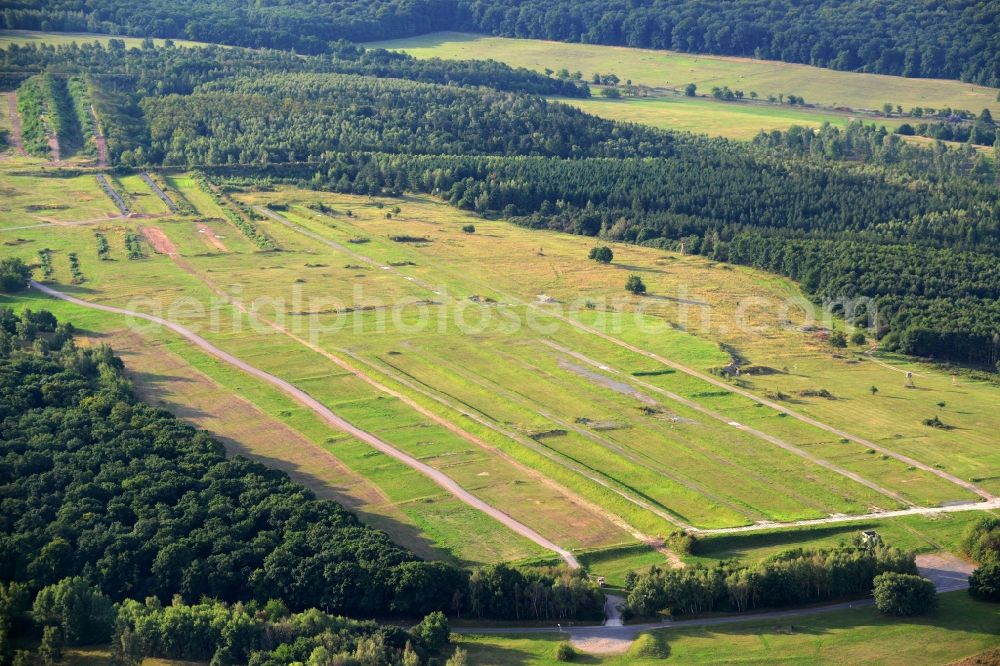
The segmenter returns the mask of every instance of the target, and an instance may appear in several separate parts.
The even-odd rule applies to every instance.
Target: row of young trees
[[[712,568],[701,566],[665,570],[654,567],[646,574],[635,580],[627,598],[628,611],[634,615],[648,617],[663,613],[672,615],[697,614],[715,611],[744,611],[761,608],[811,603],[871,593],[874,577],[887,572],[913,574],[917,572],[913,554],[889,548],[879,547],[870,549],[843,549],[823,551],[797,550],[786,552],[751,566],[723,564]]]
[[[2,11],[2,27],[43,30],[80,31],[191,39],[218,43],[323,53],[337,40],[367,41],[447,30],[469,30],[505,36],[640,47],[774,59],[838,69],[918,77],[957,78],[1000,88],[1000,20],[990,0],[915,5],[907,0],[887,0],[872,6],[844,0],[752,0],[736,3],[713,0],[689,0],[667,3],[654,0],[504,0],[388,0],[327,3],[305,0],[268,4],[248,4],[232,0],[212,2],[154,0],[138,4],[120,0],[24,0]]]

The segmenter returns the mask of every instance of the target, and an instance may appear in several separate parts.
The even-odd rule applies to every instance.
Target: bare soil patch
[[[224,244],[207,225],[200,223],[197,224],[198,233],[201,234],[202,240],[211,248],[217,249],[222,252],[228,252],[228,248]]]
[[[154,227],[140,227],[140,230],[152,247],[159,253],[174,257],[178,255],[176,248],[172,242],[161,229]]]
[[[16,95],[13,91],[6,94],[10,119],[11,131],[11,140],[17,152],[21,156],[27,156],[24,146],[23,141],[20,118],[17,110]]]

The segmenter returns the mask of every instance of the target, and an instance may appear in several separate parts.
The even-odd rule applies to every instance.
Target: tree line
[[[674,616],[699,614],[716,611],[742,612],[754,609],[812,603],[869,594],[872,589],[874,579],[881,574],[891,572],[915,575],[917,571],[913,554],[889,548],[850,548],[831,550],[796,550],[785,552],[753,565],[721,563],[714,567],[699,566],[666,570],[654,567],[646,574],[633,579],[627,599],[627,609],[632,616],[649,617],[664,613]]]
[[[952,78],[1000,88],[1000,18],[989,0],[914,5],[906,0],[887,0],[871,6],[843,0],[752,0],[736,3],[713,0],[689,0],[667,3],[656,0],[517,0],[389,0],[324,3],[313,0],[294,0],[278,4],[247,4],[231,0],[210,3],[156,0],[139,4],[116,0],[24,0],[2,11],[2,27],[39,30],[78,31],[188,39],[241,46],[275,48],[313,54],[327,52],[337,40],[368,41],[446,30],[465,30],[512,37],[614,45],[772,59],[836,69],[916,77]]]
[[[597,119],[567,105],[551,103],[541,98],[486,89],[473,89],[389,79],[333,74],[268,74],[251,77],[231,77],[201,84],[190,95],[147,96],[139,104],[149,130],[150,141],[140,154],[122,155],[123,162],[140,160],[170,165],[229,164],[316,161],[333,152],[374,151],[409,153],[575,156],[660,154],[670,147],[653,131]]]

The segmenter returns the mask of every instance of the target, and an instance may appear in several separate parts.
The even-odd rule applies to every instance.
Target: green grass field
[[[881,664],[886,665],[945,664],[989,650],[996,646],[996,637],[1000,629],[1000,606],[972,601],[964,591],[942,594],[940,608],[928,617],[909,619],[886,618],[871,608],[851,609],[792,619],[762,620],[713,627],[664,629],[654,632],[661,645],[666,644],[667,658],[646,658],[632,654],[603,656],[581,655],[574,663],[615,665],[634,664],[708,664],[731,663],[760,664]],[[556,633],[549,634],[510,636],[461,636],[456,643],[467,651],[471,663],[486,666],[540,666],[560,663],[553,656],[561,637]]]
[[[765,99],[770,95],[793,94],[802,96],[810,103],[859,109],[879,109],[887,102],[909,109],[915,106],[942,108],[947,106],[977,111],[989,107],[996,115],[1000,110],[996,90],[954,81],[908,78],[844,72],[795,64],[730,57],[683,54],[677,52],[494,37],[463,33],[443,32],[404,39],[372,43],[368,46],[401,50],[418,57],[491,59],[536,70],[565,68],[583,73],[587,81],[594,72],[617,74],[621,80],[654,87],[681,88],[692,81],[706,94],[715,85],[756,92]]]
[[[927,471],[915,469],[682,372],[664,370],[643,351],[655,352],[702,372],[726,365],[732,348],[773,374],[743,377],[743,386],[761,396],[781,395],[789,407],[996,490],[1000,488],[1000,458],[988,435],[1000,426],[995,409],[1000,386],[962,379],[954,385],[941,371],[903,359],[871,359],[861,348],[838,352],[797,326],[809,320],[795,285],[774,276],[647,248],[614,244],[615,262],[607,266],[585,260],[593,239],[520,228],[480,219],[421,195],[390,201],[290,189],[232,194],[250,205],[273,203],[294,229],[271,218],[255,222],[282,250],[260,252],[186,173],[162,177],[170,193],[195,207],[197,215],[172,215],[136,175],[119,175],[113,182],[147,218],[109,219],[115,211],[90,174],[65,179],[11,174],[33,160],[17,158],[0,162],[0,186],[14,192],[0,218],[4,251],[36,263],[41,248],[51,249],[52,283],[83,298],[160,314],[196,329],[216,345],[307,390],[348,420],[448,474],[464,487],[563,546],[584,552],[592,571],[618,581],[629,570],[666,560],[658,552],[629,549],[639,536],[663,536],[684,524],[706,529],[819,518],[975,499],[969,492]],[[249,392],[258,409],[335,455],[340,464],[389,498],[383,511],[373,501],[357,500],[373,522],[396,520],[401,541],[463,561],[534,558],[542,551],[445,496],[431,483],[321,425],[290,403],[158,332],[147,332],[192,368],[228,390]],[[779,542],[751,546],[732,540],[702,556],[709,560],[731,550],[753,558]],[[644,298],[627,297],[621,287],[629,273],[641,273],[651,292]],[[144,259],[128,260],[124,238],[145,228]],[[96,330],[120,330],[123,322],[70,309]],[[921,425],[928,413],[939,413],[957,429],[942,432]],[[105,234],[111,247],[109,261],[97,258],[95,230]],[[68,253],[79,256],[84,281],[71,285]],[[223,292],[253,306],[253,318],[220,299]],[[902,369],[916,370],[918,390],[903,388]],[[808,534],[807,542],[827,543],[844,532]],[[957,532],[945,530],[930,540],[952,547]],[[320,200],[334,210],[328,215],[307,208]],[[156,251],[154,244],[168,244],[178,261]],[[18,297],[16,303],[42,308],[37,298]],[[802,396],[826,388],[835,399]],[[41,202],[47,207],[46,221],[32,208]],[[387,220],[387,207],[398,204],[402,210]],[[876,399],[866,391],[873,383],[881,388]],[[474,221],[476,233],[461,231]]]
[[[641,98],[624,98],[613,100],[597,96],[587,99],[555,98],[559,101],[576,107],[588,113],[613,120],[645,124],[664,129],[680,130],[738,139],[752,139],[759,131],[784,130],[793,125],[819,127],[825,122],[838,126],[847,126],[854,117],[894,128],[904,121],[897,119],[874,119],[845,112],[838,112],[763,103],[738,102],[726,103],[700,97],[692,98],[678,95]]]
[[[12,44],[23,45],[63,45],[75,43],[80,44],[98,42],[105,44],[112,39],[118,39],[124,41],[127,47],[140,47],[143,42],[142,38],[91,33],[61,32],[48,32],[24,30],[5,30],[0,30],[0,50]],[[203,46],[203,43],[179,39],[172,40],[176,46]],[[162,46],[166,40],[160,39],[153,39],[154,43],[158,46]]]

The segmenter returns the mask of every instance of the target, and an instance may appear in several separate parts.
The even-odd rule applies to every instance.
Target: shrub
[[[558,645],[555,652],[555,658],[561,662],[569,662],[574,660],[577,656],[576,652],[569,643],[564,642]]]
[[[612,249],[606,246],[595,247],[590,250],[588,258],[605,264],[610,263],[613,259],[613,254]]]
[[[462,227],[462,232],[471,234],[476,232],[476,230],[475,226],[471,224],[467,224]]]
[[[992,562],[980,566],[975,570],[969,578],[969,594],[974,598],[983,601],[1000,602],[1000,563]]]
[[[26,287],[31,275],[31,269],[24,263],[22,259],[14,257],[0,260],[0,291],[7,293],[11,293],[22,290]]]
[[[646,287],[640,276],[633,274],[628,277],[625,287],[628,292],[638,295],[646,294]]]
[[[960,546],[963,553],[979,564],[1000,563],[1000,518],[987,515],[968,528],[964,535]]]
[[[424,648],[431,652],[436,652],[448,644],[450,636],[450,629],[448,621],[444,614],[438,610],[425,616],[421,622],[412,629],[411,633]]]
[[[940,419],[936,414],[934,417],[923,420],[923,424],[926,426],[944,430],[949,430],[953,429],[953,426],[947,424],[940,420]]]
[[[627,656],[632,659],[666,659],[670,653],[669,646],[664,636],[646,633],[640,635],[634,642],[628,651]]]
[[[925,614],[935,610],[938,604],[937,593],[933,583],[929,580],[920,576],[890,572],[886,572],[875,577],[873,591],[876,607],[882,614],[898,616],[909,616]]]

